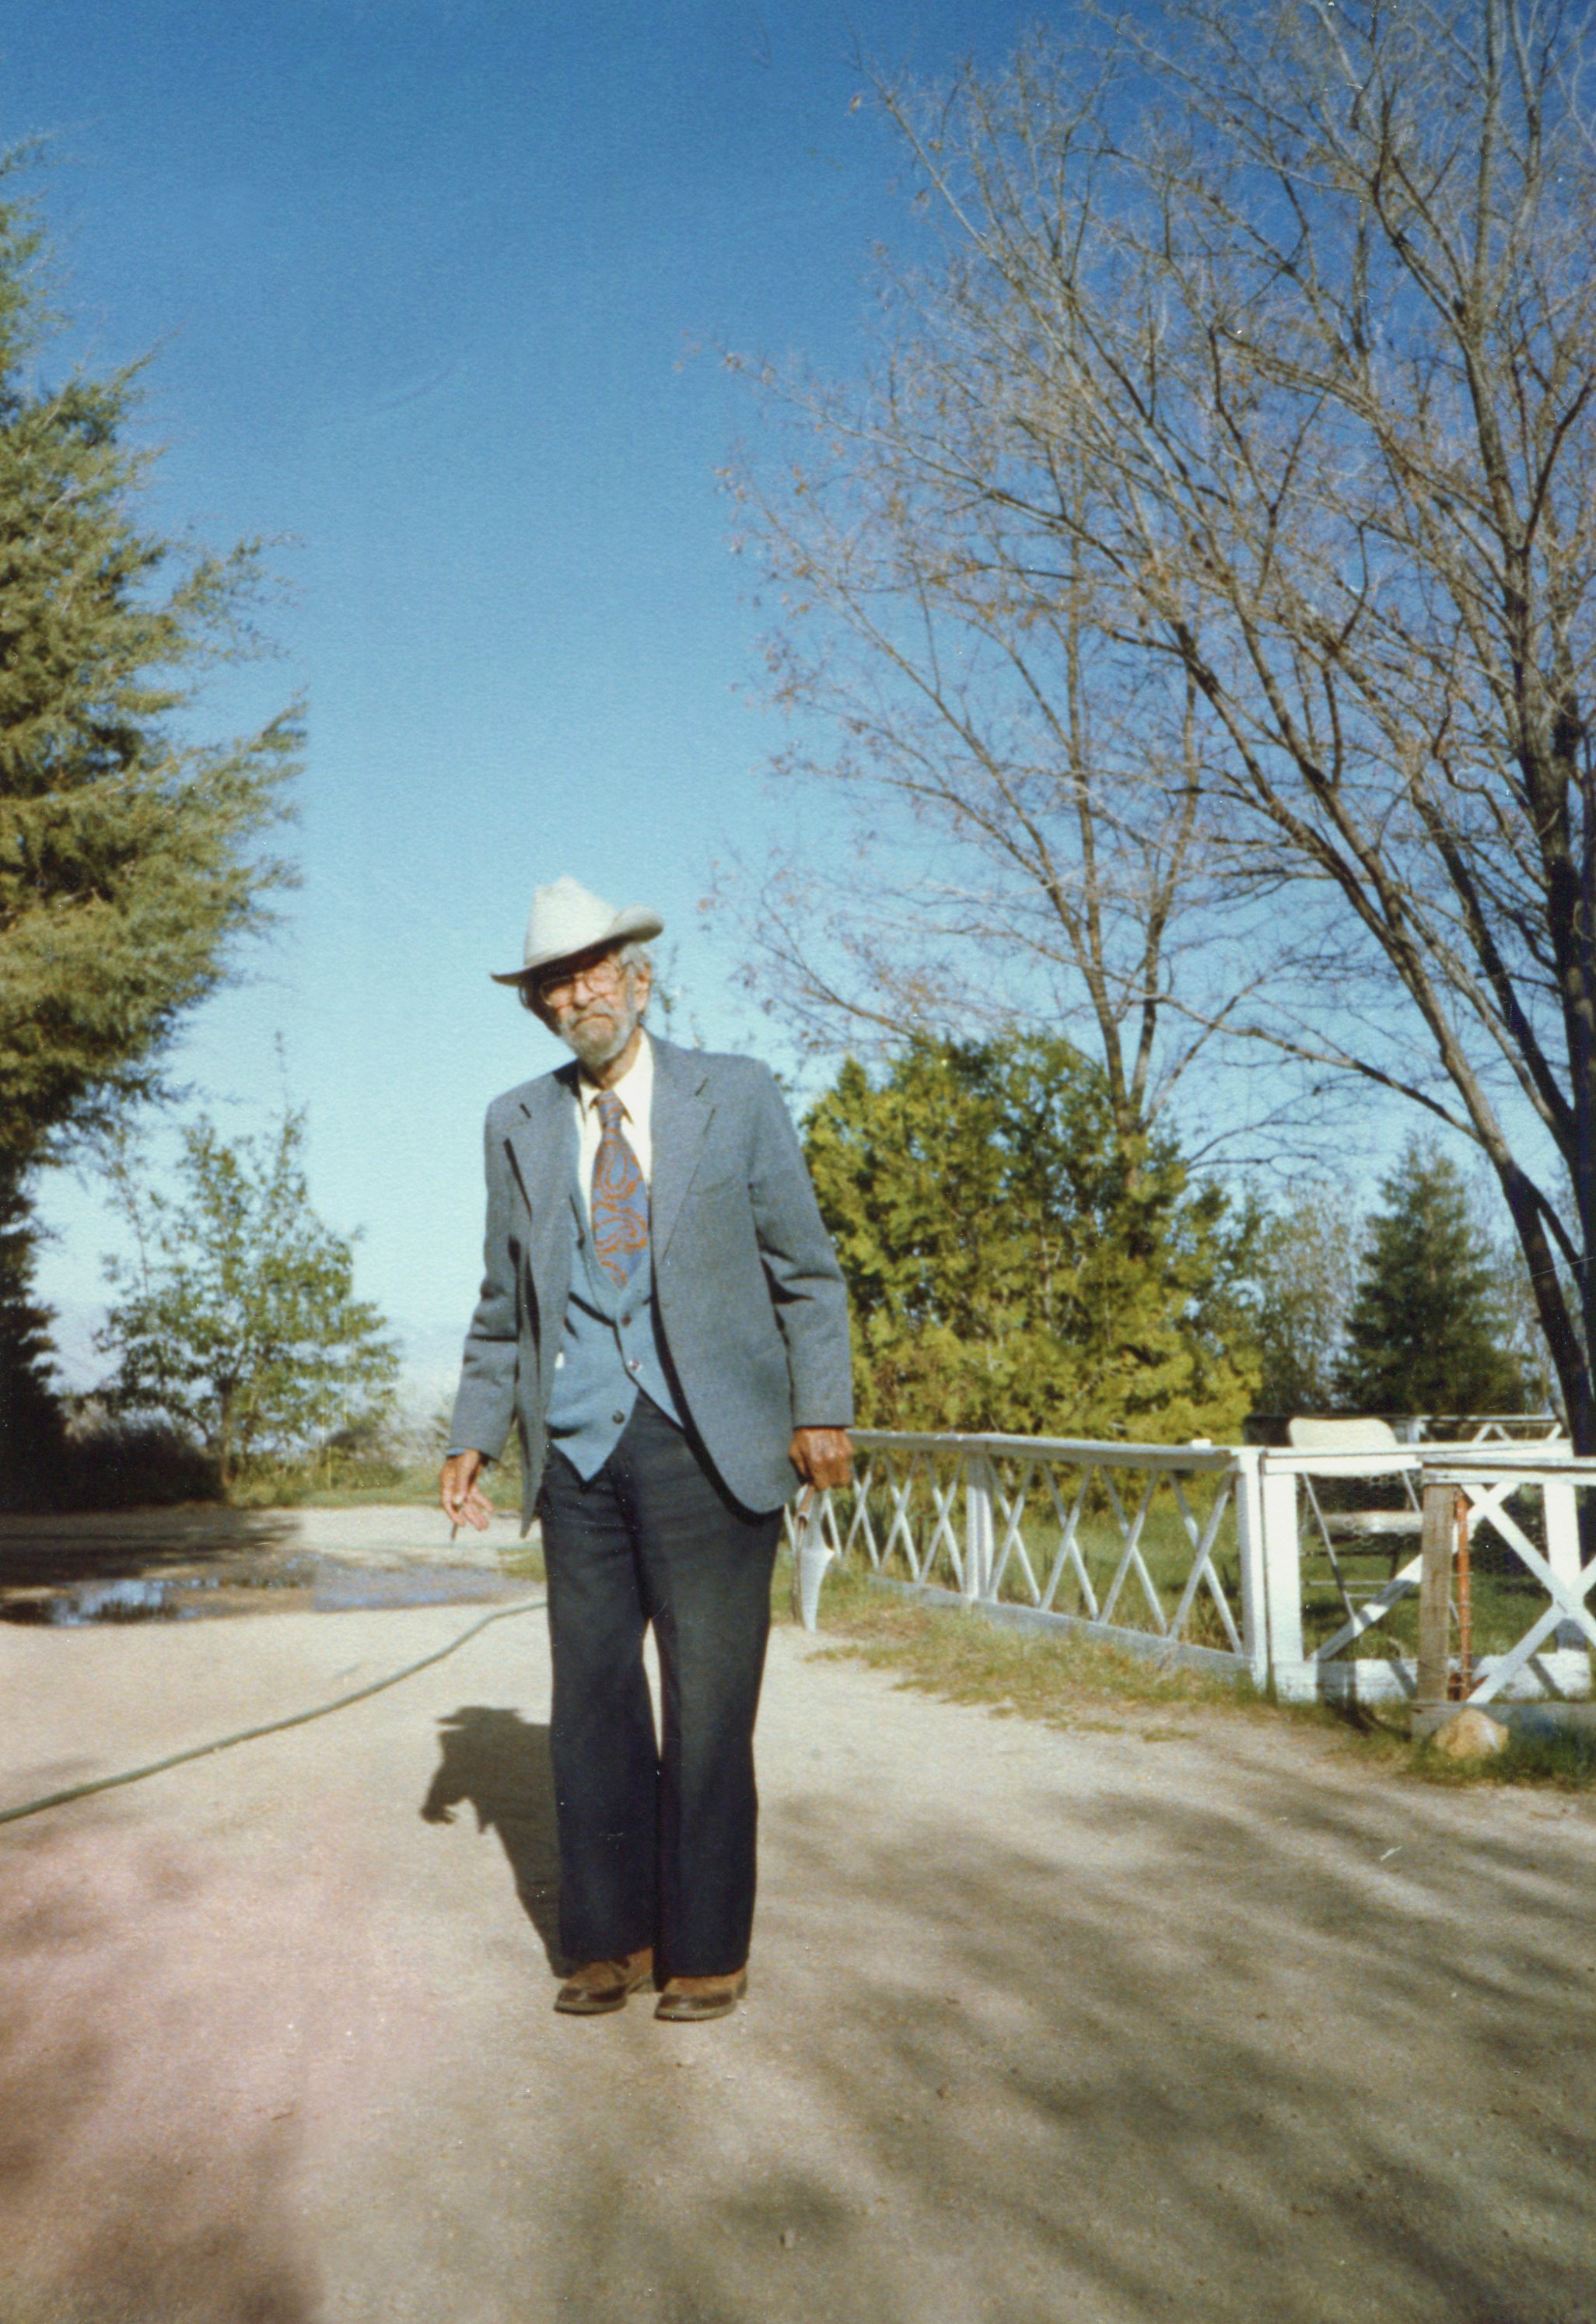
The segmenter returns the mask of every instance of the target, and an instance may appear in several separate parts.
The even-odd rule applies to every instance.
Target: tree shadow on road
[[[104,1582],[159,1576],[175,1571],[204,1572],[217,1563],[275,1560],[296,1541],[292,1513],[203,1505],[169,1508],[66,1512],[34,1515],[0,1513],[0,1606],[24,1591],[68,1589]]]
[[[100,1803],[78,1823],[28,1826],[7,1835],[0,1896],[0,2318],[9,2324],[308,2324],[322,2311],[314,2256],[307,2248],[296,2181],[304,2112],[281,2024],[300,2012],[281,2000],[268,1901],[244,1879],[209,1917],[211,1976],[196,1975],[190,1953],[205,1953],[213,1866],[180,1841],[157,1839]]]
[[[1350,2320],[1590,2324],[1589,2064],[1596,1965],[1589,1923],[1589,1854],[1549,1827],[1479,1823],[1396,1787],[1343,1785],[1337,1770],[1219,1766],[1207,1798],[1161,1794],[1131,1767],[1071,1784],[1066,1765],[1003,1824],[950,1785],[940,1818],[904,1800],[789,1795],[773,1803],[755,1997],[762,2097],[738,2098],[737,2164],[684,2202],[669,2180],[652,2209],[623,2173],[626,2154],[666,2153],[684,2082],[640,2078],[611,2178],[592,2163],[561,2220],[568,2298],[607,2319],[659,2286],[660,2313],[704,2324],[839,2312],[921,2324],[967,2315],[1000,2324]],[[704,2098],[724,2107],[745,2069],[723,2040]]]
[[[438,1720],[441,1757],[420,1812],[428,1822],[448,1823],[461,1802],[472,1804],[479,1831],[494,1831],[500,1840],[513,1877],[518,1898],[535,1928],[554,1973],[562,1974],[567,1966],[558,1946],[558,1868],[554,1794],[549,1729],[526,1722],[515,1710],[467,1704]]]

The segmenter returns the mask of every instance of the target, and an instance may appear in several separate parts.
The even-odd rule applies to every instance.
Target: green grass
[[[337,1508],[373,1506],[414,1507],[434,1505],[438,1499],[439,1462],[430,1462],[402,1467],[384,1468],[368,1479],[328,1481],[319,1462],[294,1465],[262,1463],[235,1480],[227,1496],[230,1505],[244,1508],[295,1507]]]
[[[1472,1591],[1473,1650],[1477,1655],[1508,1651],[1545,1601],[1537,1580],[1486,1537],[1477,1547]],[[1193,1547],[1169,1487],[1160,1484],[1149,1506],[1138,1545],[1167,1619],[1172,1618],[1189,1574]],[[1303,1621],[1305,1650],[1312,1655],[1344,1627],[1348,1616],[1306,1510],[1303,1516]],[[1405,1563],[1417,1553],[1417,1537],[1398,1543],[1370,1540],[1337,1545],[1337,1554],[1355,1609],[1387,1584],[1395,1563]],[[1079,1520],[1076,1540],[1100,1605],[1104,1603],[1124,1552],[1123,1537],[1112,1511],[1100,1494]],[[1417,1590],[1410,1586],[1381,1619],[1341,1650],[1346,1657],[1377,1659],[1416,1654]],[[1045,1591],[1058,1549],[1061,1528],[1049,1497],[1032,1489],[1019,1533],[1038,1590]],[[1241,1628],[1240,1554],[1233,1506],[1225,1509],[1215,1536],[1211,1566],[1239,1633]],[[1223,1648],[1231,1644],[1205,1584],[1199,1590],[1181,1636],[1190,1643]],[[1117,1625],[1157,1633],[1139,1579],[1132,1570],[1127,1574],[1112,1615]],[[1066,1567],[1051,1602],[1053,1611],[1076,1615],[1092,1613],[1075,1573]],[[1001,1576],[998,1595],[1005,1603],[1035,1603],[1018,1557],[1011,1554]],[[1205,1530],[1217,1483],[1200,1476],[1185,1480],[1187,1500],[1198,1527]],[[890,1523],[890,1497],[878,1488],[870,1497],[870,1515],[878,1542],[885,1542]],[[916,1507],[913,1533],[917,1560],[924,1560],[934,1534],[928,1507]],[[1133,1517],[1147,1479],[1121,1471],[1121,1496],[1128,1521]],[[944,1547],[927,1578],[945,1586],[957,1586]],[[882,1570],[899,1580],[914,1578],[900,1546]],[[1527,1505],[1515,1504],[1515,1513],[1534,1539],[1538,1534],[1538,1517]],[[1365,1499],[1379,1488],[1357,1480]],[[962,1511],[954,1529],[962,1547]],[[999,1547],[1006,1526],[998,1519]]]
[[[1172,1617],[1189,1573],[1193,1550],[1181,1514],[1166,1485],[1153,1498],[1138,1540],[1140,1554],[1167,1618]],[[1076,1543],[1100,1606],[1105,1602],[1125,1546],[1112,1508],[1100,1496],[1098,1505],[1084,1511],[1077,1526]],[[1038,1590],[1045,1592],[1059,1547],[1061,1528],[1049,1496],[1032,1488],[1019,1533]],[[1241,1619],[1240,1558],[1232,1511],[1227,1509],[1215,1538],[1212,1568],[1239,1629]],[[1184,1636],[1193,1644],[1230,1646],[1218,1613],[1204,1587],[1195,1602]],[[1130,1571],[1115,1604],[1114,1621],[1130,1628],[1157,1629],[1138,1574]],[[1005,1603],[1035,1603],[1018,1554],[1010,1552],[1002,1572],[998,1595]],[[1065,1569],[1051,1602],[1057,1612],[1085,1615],[1091,1611],[1075,1572]],[[1201,1477],[1185,1480],[1187,1499],[1198,1527],[1205,1529],[1215,1485]],[[884,1542],[890,1529],[891,1497],[879,1489],[870,1495],[869,1514],[878,1542]],[[912,1529],[917,1561],[924,1562],[935,1531],[927,1507],[915,1509]],[[1132,1473],[1121,1480],[1121,1493],[1128,1523],[1133,1518],[1146,1480]],[[946,1586],[957,1586],[944,1548],[926,1578]],[[899,1546],[882,1570],[898,1580],[915,1578]],[[999,1549],[1008,1526],[997,1517]],[[955,1537],[962,1543],[962,1516],[955,1519]],[[844,1503],[839,1513],[851,1523],[852,1508]]]
[[[1060,1729],[1104,1723],[1091,1714],[1128,1706],[1170,1708],[1197,1704],[1234,1709],[1253,1694],[1210,1674],[1156,1661],[1067,1633],[1031,1634],[1000,1628],[975,1614],[916,1603],[872,1582],[855,1560],[828,1572],[821,1600],[821,1654],[852,1657],[899,1672],[902,1683],[954,1702],[985,1704],[1000,1714],[1027,1716]],[[778,1563],[772,1598],[778,1620],[789,1620],[790,1562],[784,1556]],[[1149,1731],[1149,1739],[1168,1739],[1167,1733]]]
[[[1573,1792],[1596,1788],[1596,1733],[1580,1727],[1550,1736],[1522,1734],[1511,1729],[1506,1748],[1496,1755],[1458,1761],[1437,1749],[1430,1739],[1415,1740],[1408,1735],[1405,1712],[1398,1705],[1348,1708],[1292,1707],[1282,1714],[1331,1727],[1357,1745],[1361,1756],[1390,1770],[1444,1788],[1528,1786]]]
[[[336,1464],[330,1475],[319,1459],[294,1464],[259,1462],[235,1481],[227,1497],[234,1507],[349,1508],[375,1506],[430,1507],[438,1502],[441,1457],[432,1455],[406,1464],[374,1462],[347,1467],[341,1475]],[[519,1510],[521,1489],[519,1462],[512,1457],[492,1465],[484,1480],[490,1498],[499,1510]]]
[[[1431,1783],[1450,1786],[1532,1784],[1572,1792],[1596,1788],[1596,1736],[1585,1729],[1572,1729],[1552,1737],[1511,1733],[1506,1749],[1486,1759],[1454,1761],[1427,1744],[1410,1748],[1412,1771]]]
[[[1582,1729],[1551,1738],[1513,1735],[1505,1751],[1485,1760],[1459,1762],[1409,1737],[1402,1706],[1270,1705],[1250,1684],[1120,1650],[1079,1635],[1013,1632],[957,1609],[925,1606],[873,1582],[861,1559],[828,1570],[820,1601],[819,1658],[856,1659],[897,1674],[900,1684],[958,1703],[983,1705],[996,1715],[1029,1717],[1057,1730],[1121,1732],[1155,1743],[1195,1736],[1215,1714],[1305,1724],[1333,1734],[1364,1763],[1388,1774],[1459,1789],[1481,1784],[1582,1790],[1596,1787],[1596,1735]],[[776,1619],[790,1622],[790,1559],[779,1558],[771,1599]],[[1149,1711],[1186,1714],[1184,1725],[1148,1721]]]

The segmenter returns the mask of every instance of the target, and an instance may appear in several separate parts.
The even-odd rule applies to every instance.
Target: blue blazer
[[[796,1426],[847,1426],[853,1416],[846,1293],[789,1115],[770,1070],[751,1059],[684,1049],[652,1037],[654,1053],[650,1210],[653,1281],[658,1316],[692,1423],[726,1491],[749,1510],[772,1510],[790,1497],[798,1482],[787,1449]],[[546,1417],[569,1287],[573,1241],[569,1189],[577,1147],[574,1061],[503,1094],[489,1107],[484,1132],[487,1209],[483,1288],[467,1335],[449,1443],[498,1458],[513,1423],[520,1430],[524,1484],[522,1531],[531,1523],[547,1452]]]

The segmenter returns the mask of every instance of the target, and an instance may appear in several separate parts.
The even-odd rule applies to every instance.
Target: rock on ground
[[[1471,1709],[1462,1711],[1436,1729],[1433,1737],[1434,1748],[1448,1757],[1465,1759],[1490,1756],[1504,1750],[1509,1738],[1508,1728],[1481,1711]]]

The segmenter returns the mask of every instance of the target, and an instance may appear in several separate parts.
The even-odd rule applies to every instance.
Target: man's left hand
[[[794,1432],[789,1447],[789,1458],[803,1481],[819,1489],[844,1488],[851,1482],[853,1449],[847,1430],[831,1427],[803,1427]]]

